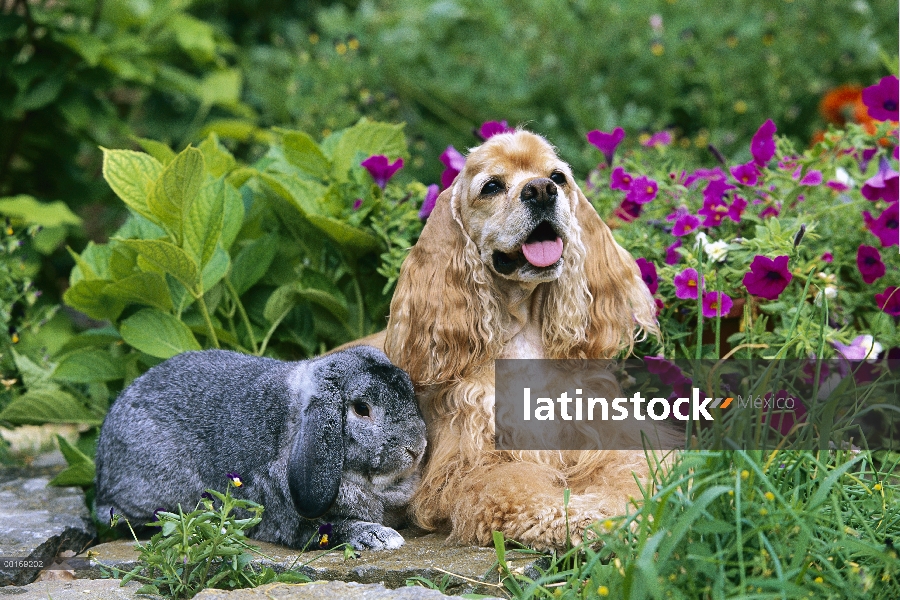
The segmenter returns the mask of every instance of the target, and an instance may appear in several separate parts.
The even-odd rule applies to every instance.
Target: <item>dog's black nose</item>
[[[528,205],[542,205],[548,203],[555,203],[558,193],[556,184],[548,178],[537,178],[528,182],[523,188],[520,195],[521,201]]]

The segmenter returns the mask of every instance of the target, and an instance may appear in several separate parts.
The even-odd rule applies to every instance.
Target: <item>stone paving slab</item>
[[[194,598],[198,600],[371,600],[462,600],[461,596],[447,596],[438,591],[419,587],[407,587],[394,590],[379,584],[363,584],[352,582],[331,581],[296,585],[272,584],[253,589],[229,591],[215,590],[204,590]]]
[[[14,470],[0,471],[0,556],[32,559],[51,560],[66,551],[83,552],[95,537],[95,531],[85,504],[83,492],[77,488],[57,488],[48,486],[50,476],[43,475],[25,476]],[[34,580],[40,569],[8,569],[0,565],[0,586],[24,585]]]
[[[158,597],[150,595],[135,595],[136,590],[140,588],[140,583],[131,581],[122,588],[119,580],[103,579],[103,580],[38,581],[24,586],[10,586],[0,587],[0,599],[19,600],[151,600]]]

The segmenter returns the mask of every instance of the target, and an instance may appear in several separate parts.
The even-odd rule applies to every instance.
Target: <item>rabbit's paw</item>
[[[351,525],[349,535],[347,540],[356,550],[375,550],[396,549],[401,547],[405,542],[404,538],[394,529],[379,524],[367,522],[358,522]]]

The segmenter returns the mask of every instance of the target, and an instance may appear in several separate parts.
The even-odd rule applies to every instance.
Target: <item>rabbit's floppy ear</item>
[[[304,399],[299,429],[294,440],[287,474],[290,493],[298,513],[308,519],[318,518],[327,512],[337,498],[340,485],[345,453],[343,437],[345,416],[341,390],[332,379],[313,367],[300,382],[298,392]]]

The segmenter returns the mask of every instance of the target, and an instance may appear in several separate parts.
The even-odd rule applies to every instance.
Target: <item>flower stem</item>
[[[225,284],[229,292],[232,294],[233,300],[241,317],[243,323],[247,331],[251,344],[252,349],[254,354],[258,354],[258,348],[248,316],[244,307],[240,300],[236,290],[230,281],[226,277]]]
[[[215,348],[220,348],[219,342],[207,308],[204,301],[202,291],[193,294],[207,327],[210,338]]]

